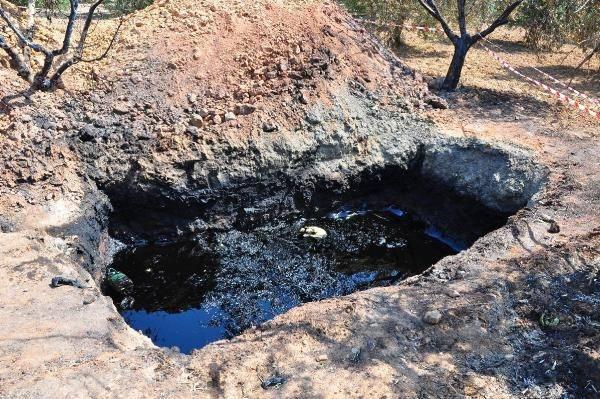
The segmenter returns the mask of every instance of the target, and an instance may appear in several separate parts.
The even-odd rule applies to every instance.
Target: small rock
[[[464,270],[457,270],[455,275],[455,279],[463,279],[465,277],[466,273],[466,271]]]
[[[362,351],[360,347],[353,347],[349,356],[349,360],[355,363],[357,363],[360,361],[361,357],[361,351]]]
[[[56,130],[58,129],[58,125],[56,122],[50,121],[48,121],[44,123],[42,127],[47,130]]]
[[[309,113],[306,115],[306,119],[310,124],[315,125],[322,123],[322,120],[320,116],[315,113]]]
[[[191,126],[187,126],[186,131],[186,133],[192,137],[197,138],[199,137],[199,132],[197,127],[193,126],[189,125]]]
[[[274,124],[269,122],[265,122],[262,124],[262,128],[264,132],[268,132],[268,133],[277,131],[278,129],[278,127]]]
[[[539,323],[542,327],[547,328],[557,327],[560,322],[559,318],[554,312],[550,311],[544,311],[540,317],[539,319]]]
[[[308,226],[300,229],[300,233],[301,233],[303,237],[308,238],[322,239],[326,237],[327,236],[327,232],[323,229],[319,227],[315,226]]]
[[[131,309],[135,301],[133,297],[129,296],[125,296],[120,303],[120,307],[124,310]]]
[[[435,96],[430,96],[425,99],[425,103],[431,106],[435,109],[446,109],[448,108],[448,104],[446,100],[442,98]]]
[[[444,79],[443,77],[439,77],[434,79],[433,79],[428,82],[428,88],[431,90],[440,90],[444,81]]]
[[[235,110],[235,114],[238,115],[248,115],[254,112],[255,112],[256,108],[254,105],[248,104],[241,104],[236,106]]]
[[[188,100],[191,104],[195,104],[197,101],[197,95],[194,93],[189,93],[188,96]]]
[[[271,387],[277,387],[285,383],[286,379],[282,376],[276,373],[276,374],[267,378],[262,381],[261,386],[263,389],[267,389]]]
[[[84,288],[88,288],[88,287],[84,285],[84,283],[77,279],[73,279],[60,276],[55,276],[57,277],[52,278],[50,285],[53,289],[54,288],[65,285],[69,285],[78,288],[82,289]]]
[[[450,290],[446,292],[446,295],[452,298],[456,298],[460,297],[461,294],[458,291],[454,290]]]
[[[126,103],[119,103],[114,106],[113,107],[113,112],[118,115],[124,115],[129,113],[130,109],[129,105]]]
[[[321,355],[319,355],[316,359],[317,362],[324,362],[328,360],[328,356],[323,354]]]
[[[204,121],[202,117],[198,114],[193,114],[190,120],[190,125],[194,126],[195,127],[200,128],[204,125]]]
[[[423,316],[423,321],[428,324],[435,325],[439,323],[441,321],[442,315],[438,310],[433,310],[425,313],[424,318]]]
[[[224,115],[224,119],[226,122],[229,121],[235,120],[237,119],[236,115],[232,112],[228,112]]]
[[[308,94],[303,90],[301,90],[299,94],[298,99],[300,102],[300,103],[305,105],[308,104]]]
[[[555,234],[560,232],[560,227],[556,221],[552,221],[551,220],[550,225],[547,231],[552,234]]]
[[[95,293],[91,292],[86,292],[88,293],[84,294],[82,303],[85,305],[88,305],[96,301],[97,297],[97,296]]]
[[[215,115],[213,118],[213,122],[216,124],[220,124],[222,122],[222,118],[218,115]]]
[[[264,74],[264,75],[266,79],[273,79],[277,77],[277,73],[274,71],[269,71]]]

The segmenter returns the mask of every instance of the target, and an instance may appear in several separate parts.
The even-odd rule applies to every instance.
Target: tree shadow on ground
[[[525,54],[525,53],[534,55],[540,53],[526,44],[525,42],[521,41],[515,41],[499,39],[493,39],[487,38],[490,42],[506,50],[511,53],[521,53]],[[493,50],[499,50],[498,48]]]
[[[34,91],[28,88],[29,89],[24,89],[15,93],[6,95],[0,98],[0,116],[5,115],[10,115],[13,109],[31,105],[34,104],[30,97],[33,95]]]
[[[401,59],[408,58],[435,58],[433,59],[442,58],[450,58],[452,54],[452,50],[450,46],[446,49],[441,50],[431,49],[426,50],[409,44],[405,42],[395,48],[394,51]]]
[[[586,93],[590,96],[598,97],[598,93],[600,93],[600,70],[594,70],[586,68],[576,69],[575,66],[565,65],[551,65],[538,67],[536,68],[550,75],[575,89]],[[554,83],[553,81],[534,69],[534,67],[524,67],[519,70],[526,75],[552,86],[568,95],[572,95],[572,93],[562,85]]]
[[[600,283],[597,265],[592,262],[599,257],[598,246],[591,245],[583,249],[567,244],[563,246],[540,247],[533,238],[534,251],[529,251],[521,257],[505,262],[506,272],[517,278],[499,280],[473,270],[465,277],[452,273],[463,264],[460,255],[441,263],[446,279],[436,270],[421,278],[417,284],[404,285],[403,289],[381,288],[368,291],[356,297],[343,298],[347,315],[341,315],[339,306],[335,311],[315,313],[311,320],[294,323],[268,323],[262,332],[251,339],[273,357],[293,353],[290,342],[307,335],[318,343],[319,351],[325,351],[327,362],[325,366],[305,360],[288,359],[279,370],[303,389],[304,397],[322,397],[310,376],[316,374],[321,366],[350,371],[357,378],[345,388],[368,380],[371,387],[385,387],[400,397],[460,397],[484,394],[492,383],[492,390],[507,391],[516,397],[547,398],[569,397],[594,398],[600,386],[600,365],[594,357],[595,345],[600,338]],[[470,280],[470,289],[460,293],[469,300],[448,297],[444,294],[458,280]],[[421,316],[429,309],[439,310],[443,315],[440,324],[431,325],[424,322]],[[528,224],[527,228],[517,227],[513,233],[528,241],[535,234]],[[556,325],[540,322],[542,315],[561,320]],[[374,364],[382,370],[393,369],[393,373],[373,373]],[[347,328],[348,334],[336,335],[339,328]],[[338,298],[320,302],[325,308]],[[598,241],[599,235],[587,238],[591,244]]]
[[[600,71],[596,71],[584,68],[582,69],[577,69],[573,66],[567,65],[551,65],[547,66],[515,66],[517,70],[526,76],[552,87],[569,95],[573,95],[564,85],[568,85],[591,96],[597,95],[596,93],[600,92]],[[492,75],[495,80],[511,82],[514,81],[529,84],[526,80],[508,71]],[[543,72],[561,81],[563,85],[556,83],[550,78],[541,73]],[[532,90],[537,90],[541,91],[542,89],[536,87],[531,84]]]
[[[531,95],[491,89],[487,89],[475,86],[463,86],[455,92],[441,92],[437,93],[447,99],[451,105],[456,104],[465,103],[468,107],[471,114],[478,117],[483,117],[493,120],[514,120],[515,116],[520,117],[539,117],[552,112],[551,105]]]

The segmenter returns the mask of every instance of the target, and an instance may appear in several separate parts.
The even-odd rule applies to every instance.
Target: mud
[[[238,217],[231,231],[210,230],[194,235],[183,242],[165,242],[146,229],[144,236],[151,241],[125,234],[131,245],[116,255],[111,267],[123,272],[133,279],[134,287],[129,293],[107,288],[125,319],[135,329],[141,331],[160,346],[175,347],[186,353],[219,339],[231,338],[252,326],[256,326],[300,304],[348,294],[373,287],[393,284],[423,271],[444,257],[468,248],[477,238],[505,223],[508,215],[493,211],[474,200],[456,194],[440,185],[413,176],[409,183],[406,174],[389,170],[373,176],[364,176],[362,184],[334,197],[320,193],[312,204],[298,204],[281,215],[267,209],[245,207],[236,211]],[[328,232],[325,238],[302,237],[303,226],[317,226]],[[112,224],[119,226],[121,236],[126,225],[136,224],[131,216],[125,220],[113,218]],[[293,187],[288,187],[287,194],[293,197]],[[165,224],[174,219],[166,216]],[[121,211],[117,215],[130,213]]]
[[[447,110],[444,124],[431,122],[438,113],[429,108],[425,81],[382,47],[334,3],[207,0],[158,3],[135,15],[116,52],[93,70],[74,73],[64,82],[71,91],[36,94],[12,103],[1,119],[0,250],[0,397],[175,397],[449,397],[541,398],[594,397],[598,386],[598,329],[599,201],[598,129],[562,124],[535,114],[523,119],[491,118],[491,110]],[[384,171],[408,172],[476,201],[497,212],[513,214],[502,227],[458,239],[460,245],[473,245],[398,283],[302,304],[228,340],[216,341],[188,355],[154,345],[149,338],[129,327],[100,287],[104,272],[119,249],[111,235],[130,245],[139,242],[179,241],[216,231],[227,241],[267,246],[255,236],[241,234],[263,223],[263,215],[279,215],[286,221],[305,205],[327,209],[330,202],[364,180],[377,185],[376,176]],[[416,201],[426,209],[424,223],[459,232],[469,213],[452,218],[437,209],[437,198],[446,196],[431,190],[432,201]],[[92,288],[48,287],[53,276],[78,279]],[[1,71],[2,88],[20,89],[12,76]],[[541,326],[542,314],[560,319],[557,326]],[[435,325],[423,321],[430,310],[442,316]],[[237,110],[236,119],[224,123],[220,116]],[[551,233],[549,219],[559,225],[560,233]],[[197,52],[177,51],[192,42]],[[284,383],[262,385],[280,375]]]

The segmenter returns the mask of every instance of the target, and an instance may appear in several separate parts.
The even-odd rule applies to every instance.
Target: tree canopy
[[[600,0],[526,0],[514,12],[514,25],[523,28],[526,33],[526,40],[533,48],[540,49],[554,48],[564,44],[574,44],[585,49],[592,49],[597,46],[600,41]],[[418,0],[342,0],[351,13],[384,22],[393,22],[401,24],[408,20],[431,25],[438,22],[420,6]],[[513,2],[509,0],[467,0],[465,4],[465,15],[467,23],[472,26],[478,26],[490,22]],[[452,11],[456,8],[457,0],[437,0],[436,4],[450,25],[458,27],[458,14]]]
[[[600,55],[600,0],[530,0],[526,1],[504,0],[343,0],[349,11],[364,18],[395,25],[383,39],[391,39],[389,44],[397,44],[401,41],[402,25],[408,20],[429,26],[436,25],[441,27],[455,47],[455,52],[449,72],[444,83],[444,88],[451,89],[455,87],[460,77],[460,70],[468,49],[481,38],[491,34],[497,27],[511,22],[525,30],[525,40],[532,48],[539,49],[555,48],[565,44],[573,44],[583,49],[587,55],[579,66],[592,57]]]

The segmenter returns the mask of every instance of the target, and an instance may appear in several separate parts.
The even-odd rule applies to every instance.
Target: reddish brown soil
[[[356,398],[594,398],[600,390],[600,249],[599,125],[524,90],[520,94],[508,89],[520,85],[485,73],[474,80],[471,67],[465,71],[466,89],[447,96],[450,110],[430,110],[426,85],[384,52],[337,6],[323,2],[206,0],[177,2],[163,1],[133,15],[115,53],[101,64],[83,67],[65,76],[65,90],[12,100],[0,117],[0,398],[78,397],[111,398],[261,397]],[[95,241],[72,226],[95,226],[104,198],[95,185],[108,179],[123,179],[135,159],[143,181],[160,181],[166,186],[179,180],[173,165],[229,144],[241,152],[253,140],[265,140],[264,122],[279,126],[269,139],[293,144],[309,139],[294,130],[315,102],[333,107],[334,94],[351,79],[380,95],[380,107],[393,107],[390,97],[406,97],[411,112],[432,120],[444,133],[518,145],[530,149],[549,172],[548,183],[536,200],[512,217],[506,226],[480,239],[473,247],[396,286],[374,289],[298,307],[232,340],[217,342],[188,356],[157,347],[125,324],[109,298],[101,294],[90,263],[101,267],[102,240]],[[425,75],[439,75],[445,62],[444,53],[422,51],[423,41],[400,56]],[[148,131],[149,138],[102,138],[82,129],[97,122],[105,123],[101,130],[127,125],[136,134]],[[72,287],[48,288],[54,275],[79,277],[92,287],[83,291]],[[0,88],[10,95],[25,87],[10,70],[0,68]],[[207,113],[198,132],[189,132],[187,107]],[[243,104],[255,106],[256,111],[224,123],[219,119]],[[261,389],[261,381],[277,372],[287,379],[279,388]],[[422,316],[431,309],[443,314],[438,325],[425,324]],[[559,318],[557,326],[540,326],[541,314]],[[493,65],[473,52],[469,65]],[[560,233],[548,233],[549,217],[560,225]],[[599,97],[597,82],[585,87]],[[110,20],[98,29],[109,33]]]

